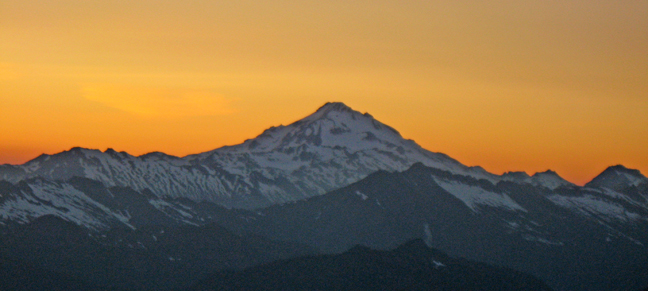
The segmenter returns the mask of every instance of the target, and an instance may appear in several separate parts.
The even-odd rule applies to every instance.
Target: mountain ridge
[[[100,182],[107,187],[127,187],[137,192],[154,194],[149,203],[162,207],[159,201],[171,199],[187,199],[197,202],[205,201],[226,207],[252,209],[299,200],[323,194],[358,181],[379,170],[391,172],[405,171],[417,163],[494,184],[508,182],[547,188],[549,192],[564,188],[580,187],[569,182],[550,170],[529,175],[524,172],[508,172],[501,175],[492,174],[479,167],[468,167],[444,154],[427,151],[411,140],[406,140],[394,129],[382,123],[369,114],[356,111],[339,101],[325,104],[309,115],[290,124],[268,128],[256,137],[239,144],[183,157],[177,157],[158,152],[135,156],[109,148],[103,151],[78,147],[52,155],[43,154],[22,165],[0,165],[0,179],[14,184],[37,177],[56,183],[38,183],[22,189],[29,194],[21,194],[14,206],[23,205],[25,213],[34,213],[31,199],[52,199],[38,193],[50,193],[60,197],[71,195],[66,201],[87,201],[87,206],[94,208],[92,200],[65,183],[76,176]],[[621,194],[626,186],[639,187],[648,180],[638,171],[612,165],[584,187],[600,189],[609,196],[624,198]],[[642,200],[640,194],[632,194],[635,198],[632,203]],[[115,218],[128,219],[123,214],[113,213]]]
[[[0,179],[14,183],[33,176],[39,176],[56,181],[64,181],[76,175],[100,181],[108,186],[126,186],[138,191],[149,189],[159,197],[188,198],[197,201],[210,201],[230,207],[253,208],[291,201],[325,193],[358,180],[379,169],[394,171],[405,170],[415,162],[419,162],[494,181],[498,177],[477,167],[467,167],[444,154],[429,152],[410,140],[404,140],[396,130],[376,120],[369,114],[362,114],[339,102],[326,104],[313,113],[289,125],[269,128],[260,135],[241,144],[223,147],[210,151],[180,158],[156,152],[137,157],[110,149],[103,151],[75,147],[55,155],[42,155],[22,165],[14,166],[0,166]]]
[[[27,172],[31,172],[40,165],[38,162],[46,161],[53,157],[77,153],[89,152],[101,153],[121,158],[158,159],[183,161],[182,165],[186,165],[188,161],[194,161],[199,157],[203,157],[215,153],[230,152],[245,148],[249,150],[259,151],[258,140],[265,138],[280,130],[307,124],[328,117],[329,114],[336,112],[351,115],[352,119],[363,117],[371,120],[372,125],[377,129],[386,129],[405,141],[410,142],[419,148],[423,149],[413,141],[408,139],[403,139],[397,130],[374,119],[372,115],[368,113],[361,113],[354,110],[341,102],[328,102],[319,108],[313,113],[288,125],[273,126],[265,130],[255,138],[248,139],[240,144],[225,146],[202,153],[192,154],[182,157],[178,157],[161,152],[155,151],[137,156],[134,156],[124,151],[118,152],[111,148],[107,148],[104,152],[98,149],[93,149],[78,147],[73,147],[68,150],[51,155],[43,154],[20,165],[12,165],[8,164],[0,165],[5,169],[0,169],[0,179],[11,181],[15,181],[16,179],[11,179],[6,172],[10,172],[12,167],[16,172],[22,170]],[[457,161],[444,154],[438,153],[434,153],[450,160],[452,164],[457,164],[470,169],[474,169],[473,173],[477,173],[481,174],[488,173],[484,178],[491,179],[497,176],[507,180],[516,180],[511,178],[506,176],[516,172],[507,172],[501,175],[497,175],[489,173],[479,166],[463,166]],[[554,171],[548,170],[544,172],[537,172],[530,177],[549,173],[557,175]],[[373,137],[371,132],[367,132],[365,139],[371,140]],[[344,131],[344,129],[339,127],[335,127],[331,130],[340,130]],[[524,178],[518,180],[526,180],[525,176]]]
[[[451,258],[440,251],[428,247],[420,240],[413,240],[403,244],[392,250],[384,251],[375,250],[362,246],[356,246],[341,254],[304,257],[279,261],[235,272],[223,272],[212,274],[189,289],[193,291],[202,290],[552,290],[548,285],[533,276],[513,270],[462,259]]]

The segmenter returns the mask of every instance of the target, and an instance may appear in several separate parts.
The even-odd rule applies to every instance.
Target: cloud
[[[125,86],[109,84],[87,84],[82,87],[82,94],[85,99],[101,103],[106,106],[127,112],[139,116],[157,118],[174,118],[196,116],[229,115],[235,112],[227,98],[221,95],[205,90],[159,88],[131,86]]]

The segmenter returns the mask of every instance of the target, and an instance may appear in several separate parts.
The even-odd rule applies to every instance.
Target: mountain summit
[[[321,113],[319,114],[325,115],[332,111],[345,112],[352,113],[357,112],[352,109],[345,104],[341,102],[328,102],[316,110],[316,113]]]
[[[284,202],[314,196],[350,184],[378,170],[401,171],[408,169],[413,163],[420,162],[431,167],[441,168],[454,173],[472,176],[477,179],[497,180],[498,176],[489,173],[478,167],[467,167],[444,154],[427,151],[411,140],[406,140],[393,128],[377,120],[369,114],[356,111],[341,103],[337,102],[326,104],[313,113],[291,124],[269,128],[255,138],[247,140],[242,144],[224,147],[208,152],[186,157],[191,164],[198,164],[217,169],[223,169],[230,173],[243,176],[240,180],[265,190],[258,195],[268,198],[271,204]]]
[[[199,156],[204,156],[214,152],[238,152],[251,151],[256,153],[277,150],[285,152],[311,146],[333,148],[331,147],[346,148],[350,153],[375,147],[377,141],[387,142],[397,147],[404,141],[398,132],[392,128],[376,120],[369,113],[362,114],[339,102],[334,103],[327,103],[312,114],[287,126],[272,127],[266,130],[260,135],[253,139],[247,140],[242,144],[218,149]]]
[[[637,186],[643,183],[648,183],[648,178],[641,174],[639,170],[633,169],[629,169],[621,165],[617,165],[613,166],[610,166],[588,183],[584,186],[591,187],[603,187],[611,189],[616,189],[620,187],[627,187],[628,185]]]

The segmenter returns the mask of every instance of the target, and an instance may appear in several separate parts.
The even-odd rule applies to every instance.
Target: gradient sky
[[[109,147],[136,155],[157,151],[182,156],[242,142],[261,133],[266,127],[290,123],[309,114],[328,101],[340,101],[361,112],[367,112],[432,151],[445,153],[467,165],[480,165],[492,172],[554,170],[572,182],[583,184],[610,165],[621,164],[648,173],[648,1],[563,0],[559,1],[434,1],[245,1],[97,1],[63,0],[59,1],[1,0],[0,5],[0,163],[20,164],[42,153],[52,154],[77,146],[104,150]]]

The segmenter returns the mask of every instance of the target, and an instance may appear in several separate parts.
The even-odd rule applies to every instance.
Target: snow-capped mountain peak
[[[305,119],[314,118],[318,118],[323,117],[327,115],[331,112],[337,112],[353,114],[355,114],[360,113],[352,109],[345,104],[341,102],[327,102],[308,117]]]
[[[357,151],[370,149],[376,146],[376,140],[396,145],[405,141],[396,130],[376,120],[368,113],[363,114],[350,108],[342,102],[326,103],[326,104],[310,115],[286,126],[271,127],[255,138],[246,140],[243,144],[221,148],[210,152],[245,152],[250,151],[256,153],[272,151],[293,151],[299,148],[310,147],[343,148],[352,153]]]
[[[242,144],[220,148],[209,152],[189,157],[198,163],[209,162],[219,162],[224,168],[235,169],[239,173],[248,173],[262,167],[267,177],[276,178],[277,171],[285,171],[290,175],[294,175],[298,172],[325,171],[334,170],[323,177],[316,178],[318,184],[323,180],[335,184],[345,184],[365,176],[379,169],[390,171],[404,171],[418,161],[427,166],[445,169],[451,172],[472,176],[476,178],[496,181],[498,177],[477,167],[467,167],[446,155],[427,151],[414,142],[403,138],[398,131],[377,120],[371,114],[358,112],[339,102],[325,104],[313,113],[286,126],[271,127],[255,138],[247,140]]]

